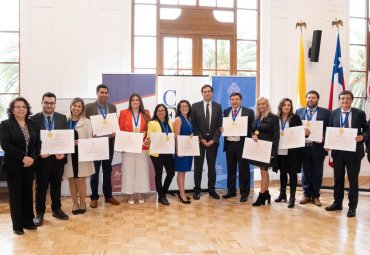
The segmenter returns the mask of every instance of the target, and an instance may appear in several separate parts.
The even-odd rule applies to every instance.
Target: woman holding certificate
[[[164,205],[169,205],[166,195],[172,180],[175,174],[174,167],[174,159],[172,154],[155,154],[148,152],[150,153],[150,157],[154,166],[155,172],[155,180],[156,188],[158,195],[158,202]],[[145,146],[149,146],[151,144],[150,139],[152,133],[165,133],[167,137],[166,138],[166,142],[170,140],[168,134],[173,132],[173,123],[169,120],[168,111],[164,104],[158,104],[155,109],[152,120],[148,124],[147,138],[144,143]],[[163,186],[162,182],[163,166],[166,171],[166,176]]]
[[[287,201],[286,189],[287,181],[287,174],[289,174],[290,192],[290,196],[288,204],[288,208],[293,208],[295,203],[295,196],[297,184],[297,175],[301,170],[302,163],[304,150],[304,147],[299,148],[285,149],[278,149],[277,164],[272,170],[276,172],[280,169],[280,193],[277,199],[275,199],[275,202]],[[302,122],[299,116],[293,113],[292,101],[288,98],[283,98],[280,102],[278,108],[278,113],[280,128],[280,136],[284,136],[284,132],[286,128],[297,126],[301,126]]]
[[[143,146],[141,153],[136,153],[122,152],[122,192],[129,195],[128,202],[130,205],[134,204],[134,194],[137,194],[138,203],[144,203],[144,198],[143,193],[146,193],[150,191],[149,161],[147,151],[149,147]],[[141,96],[137,94],[132,94],[129,99],[129,105],[127,110],[121,110],[119,117],[119,122],[120,130],[128,132],[144,133],[144,141],[146,135],[149,119],[150,121],[150,116],[149,111],[145,110]]]
[[[10,104],[7,112],[10,119],[2,121],[0,125],[0,141],[4,154],[4,161],[1,169],[6,173],[11,217],[13,225],[13,230],[16,235],[24,235],[24,229],[35,230],[38,228],[33,221],[34,216],[33,207],[33,182],[35,171],[35,162],[39,156],[41,147],[40,130],[37,124],[28,118],[31,114],[30,110],[30,106],[26,99],[17,96]]]
[[[69,124],[69,128],[74,130],[75,144],[75,153],[72,154],[68,154],[68,159],[67,163],[65,167],[64,176],[68,178],[70,192],[73,202],[72,210],[72,214],[76,215],[78,214],[82,214],[86,212],[86,204],[85,200],[86,194],[86,177],[90,176],[95,173],[94,165],[92,161],[83,162],[79,162],[78,155],[78,139],[85,139],[92,138],[93,134],[90,120],[85,117],[84,114],[85,106],[84,101],[80,98],[74,98],[70,105],[70,114],[67,118]],[[79,195],[79,201],[77,200]]]
[[[174,125],[174,131],[175,135],[183,135],[192,137],[193,131],[192,125],[190,119],[191,111],[191,107],[190,103],[186,100],[181,100],[177,106],[176,119]],[[175,161],[175,170],[177,173],[177,182],[179,190],[179,201],[185,204],[191,204],[190,200],[186,197],[184,185],[185,181],[185,172],[189,172],[191,170],[193,158],[192,156],[185,156],[181,157],[175,154],[174,163]]]
[[[264,205],[267,200],[270,204],[271,196],[268,189],[269,185],[269,177],[268,168],[276,165],[276,160],[279,141],[280,134],[279,133],[279,121],[278,117],[271,112],[271,108],[268,99],[264,97],[261,97],[256,100],[256,118],[253,124],[252,129],[253,133],[252,138],[256,143],[259,140],[263,140],[272,142],[271,158],[269,163],[262,162],[258,161],[251,161],[251,164],[255,165],[260,167],[261,175],[261,189],[258,197],[253,206],[259,206]]]

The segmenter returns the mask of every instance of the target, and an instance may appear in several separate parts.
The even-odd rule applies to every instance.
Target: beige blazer
[[[77,124],[76,129],[80,140],[81,139],[92,138],[92,129],[90,120],[84,117],[81,117]],[[78,167],[78,177],[86,177],[90,176],[95,173],[95,169],[92,161],[90,162],[79,162]],[[64,169],[64,177],[69,178],[74,177],[73,174],[72,161],[71,154],[68,154],[67,159],[68,157],[68,161]],[[69,123],[70,118],[71,117],[67,116],[68,121]]]

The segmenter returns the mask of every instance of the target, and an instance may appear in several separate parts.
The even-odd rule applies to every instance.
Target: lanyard
[[[285,121],[284,123],[281,119],[280,123],[281,121],[281,130],[284,131],[286,124],[288,120],[288,117]]]
[[[140,116],[140,110],[139,110],[137,119],[134,114],[133,110],[131,110],[134,121],[135,127],[137,127],[139,122]]]
[[[306,119],[309,121],[311,121],[313,116],[317,111],[317,106],[312,115],[310,114],[308,114],[307,108],[306,111]]]
[[[105,104],[104,109],[104,113],[100,105],[99,104],[98,102],[97,104],[99,111],[103,117],[103,119],[106,119],[107,115],[107,110],[108,112],[107,108],[107,104]]]
[[[165,123],[167,125],[165,125],[161,122],[160,121],[161,126],[165,131],[165,132],[168,137],[168,131],[169,133],[168,129],[168,125],[169,124]]]
[[[235,116],[234,117],[234,112],[232,108],[232,119],[234,122],[239,113],[241,109],[241,107],[239,107],[239,108]]]
[[[347,112],[345,117],[343,121],[342,113],[343,114],[341,111],[340,120],[340,127],[343,127],[341,128],[345,127],[345,124],[348,123],[349,114],[350,114],[352,110],[348,112]]]
[[[69,123],[70,129],[75,129],[78,122],[78,121],[79,120],[75,121],[74,125],[72,119],[70,119]]]
[[[182,117],[186,120],[188,127],[189,125],[190,133],[193,133],[193,129],[190,119],[187,120],[184,116]]]
[[[50,127],[46,117],[44,115],[44,123],[47,130],[50,131],[53,129],[54,125],[54,119],[52,116],[50,123]]]
[[[261,120],[259,119],[256,120],[256,126],[258,130],[261,125]]]

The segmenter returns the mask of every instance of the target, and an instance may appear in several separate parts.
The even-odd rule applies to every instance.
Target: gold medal
[[[103,121],[104,126],[105,125],[109,123],[108,122],[105,118]]]
[[[232,126],[235,126],[236,124],[234,120],[232,123]]]
[[[342,135],[344,132],[344,128],[340,128],[339,131],[340,134]]]
[[[281,131],[280,135],[283,136],[284,136],[284,131]]]
[[[165,138],[166,142],[167,142],[171,139],[167,136],[166,135],[166,140]]]
[[[136,126],[134,129],[134,132],[138,132],[139,130]]]
[[[259,134],[259,130],[257,130],[253,133],[258,136]]]
[[[306,125],[309,129],[311,127],[311,123],[308,121],[307,121]]]
[[[51,138],[53,136],[52,132],[48,132],[48,137]]]
[[[193,138],[193,134],[192,133],[189,137],[191,140]]]

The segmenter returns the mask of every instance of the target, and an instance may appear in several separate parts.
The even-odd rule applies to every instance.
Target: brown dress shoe
[[[311,201],[311,198],[307,196],[303,196],[300,201],[300,204],[305,204]]]
[[[90,205],[91,208],[97,208],[98,204],[97,206],[97,200],[93,199],[92,198]]]
[[[322,205],[320,199],[317,197],[316,197],[313,199],[313,203],[317,206],[321,206]]]
[[[118,205],[121,203],[114,198],[112,196],[111,198],[105,199],[105,201],[114,205]]]

